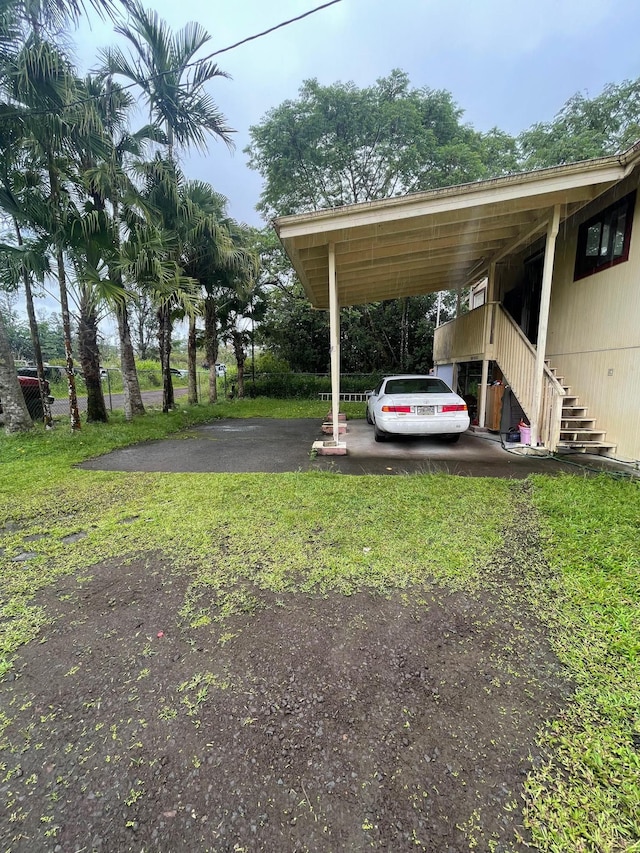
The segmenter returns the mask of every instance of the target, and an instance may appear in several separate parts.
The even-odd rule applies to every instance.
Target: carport
[[[546,235],[539,324],[533,379],[532,445],[538,441],[548,320],[556,238],[563,221],[624,177],[626,166],[618,157],[609,157],[459,186],[275,219],[274,226],[314,308],[329,309],[333,437],[330,443],[335,450],[346,452],[346,443],[339,440],[340,363],[340,307],[447,290],[457,290],[488,277],[488,301],[494,301],[496,264],[540,237]],[[488,360],[483,357],[479,404],[480,426],[484,426]]]

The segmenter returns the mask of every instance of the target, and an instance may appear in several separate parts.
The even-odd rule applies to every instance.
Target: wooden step
[[[604,450],[604,451],[615,450],[617,445],[601,441],[573,441],[561,440],[557,445],[557,450],[562,451],[563,449],[570,450],[575,450],[583,452],[593,452],[597,454]]]
[[[546,361],[546,366],[554,377],[562,386],[564,393],[562,404],[560,434],[556,450],[562,454],[562,450],[595,454],[605,454],[615,450],[617,445],[605,441],[606,431],[597,429],[595,418],[587,417],[588,407],[580,405],[579,397],[571,393],[571,386],[564,384],[564,377],[556,375],[556,369]]]

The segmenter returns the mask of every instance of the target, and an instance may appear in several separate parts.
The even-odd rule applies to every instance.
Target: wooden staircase
[[[559,441],[556,447],[556,452],[570,451],[601,455],[605,455],[615,450],[616,445],[605,440],[606,432],[596,428],[596,420],[588,416],[588,411],[587,407],[580,405],[579,398],[571,393],[571,387],[564,384],[564,377],[556,375],[556,369],[547,364],[548,368],[562,386],[565,393],[563,400]]]

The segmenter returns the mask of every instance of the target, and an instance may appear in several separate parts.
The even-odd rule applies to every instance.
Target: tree
[[[44,364],[41,343],[41,337],[34,309],[32,281],[35,277],[39,282],[43,281],[45,274],[49,272],[49,264],[45,246],[42,241],[29,241],[26,245],[23,240],[20,226],[17,217],[17,211],[23,212],[18,202],[14,202],[18,210],[14,208],[13,223],[18,246],[6,245],[0,247],[2,262],[2,271],[0,275],[6,288],[13,289],[22,284],[25,291],[28,320],[29,322],[30,356],[35,361],[39,386],[39,391],[44,423],[50,428],[54,425],[45,377]],[[5,181],[4,204],[0,203],[5,209],[15,205],[7,199],[7,195],[13,195],[7,188],[8,182]]]
[[[0,314],[0,399],[2,406],[5,431],[9,433],[21,432],[32,428],[33,424],[26,405],[18,380],[13,357],[2,317]]]
[[[176,313],[189,314],[195,310],[198,297],[198,282],[185,274],[184,246],[196,239],[201,218],[184,191],[184,176],[172,159],[164,159],[158,153],[152,161],[138,164],[137,169],[144,182],[143,198],[148,210],[153,213],[153,221],[139,220],[137,224],[130,222],[130,237],[123,251],[128,278],[149,291],[157,308],[159,349],[163,378],[163,411],[167,412],[174,407],[173,385],[170,371],[171,341],[173,321]]]
[[[567,101],[551,122],[535,124],[520,135],[518,142],[520,147],[522,167],[526,169],[536,169],[618,153],[635,143],[640,137],[640,78],[607,85],[600,94],[591,99],[578,92]]]
[[[508,171],[515,166],[514,145],[510,137],[496,130],[484,135],[461,123],[462,112],[447,91],[410,88],[408,76],[400,70],[395,70],[371,87],[359,89],[352,83],[321,86],[315,79],[304,81],[297,100],[289,100],[267,113],[261,123],[250,128],[251,142],[247,149],[250,167],[260,172],[266,183],[258,207],[267,218],[394,196],[474,180]]]
[[[207,133],[231,145],[231,129],[227,126],[224,117],[205,90],[205,84],[213,78],[229,76],[214,63],[206,60],[197,61],[193,58],[210,37],[198,23],[191,23],[174,35],[156,13],[146,11],[137,0],[131,0],[130,25],[119,26],[115,29],[129,41],[135,58],[130,59],[118,47],[103,52],[106,73],[122,76],[138,85],[145,96],[153,119],[163,130],[166,135],[169,162],[174,163],[174,146],[187,147],[192,144],[202,150],[206,149]],[[162,297],[158,308],[160,356],[163,363],[164,382],[163,411],[173,406],[173,392],[169,363],[171,343],[171,309],[176,306],[177,288],[170,299]],[[176,255],[180,256],[181,248],[176,243]],[[169,216],[169,209],[164,205],[165,214]],[[190,384],[195,388],[195,375]]]
[[[517,169],[516,140],[495,128],[484,135],[462,122],[462,113],[449,92],[411,88],[406,74],[397,69],[370,88],[359,89],[352,83],[321,86],[315,79],[304,82],[297,100],[289,100],[269,112],[259,125],[250,128],[249,165],[260,172],[265,182],[258,209],[267,217],[297,213],[396,196],[503,174]],[[431,366],[433,324],[423,320],[434,304],[434,296],[426,296],[342,310],[341,315],[341,369],[361,372],[384,369],[426,369]],[[273,274],[272,303],[260,332],[263,343],[298,370],[327,370],[328,357],[326,318],[311,311],[305,303],[299,286],[292,287],[293,276],[279,260],[273,249],[266,250],[267,261]]]
[[[158,356],[158,351],[154,341],[157,341],[157,335],[158,331],[157,318],[150,294],[143,290],[134,297],[132,304],[132,315],[133,319],[132,332],[132,338],[137,354],[140,359],[154,358]]]
[[[83,182],[91,200],[90,213],[110,239],[102,241],[103,256],[108,272],[111,293],[105,293],[116,316],[120,348],[120,364],[123,381],[124,411],[127,420],[145,413],[136,368],[129,320],[128,303],[131,295],[127,290],[122,277],[121,260],[121,232],[127,230],[127,219],[132,210],[139,214],[140,197],[135,186],[128,176],[126,168],[131,158],[139,157],[148,141],[165,141],[155,126],[145,125],[135,133],[129,133],[127,125],[130,111],[134,104],[132,96],[109,78],[93,78],[89,76],[85,81],[86,90],[93,95],[101,120],[107,146],[107,155],[96,161],[90,148],[85,152],[82,161]]]
[[[228,327],[231,305],[239,306],[239,302],[247,293],[253,293],[258,271],[258,259],[252,245],[252,230],[240,225],[227,214],[227,199],[202,182],[193,181],[186,184],[185,193],[192,210],[192,229],[183,246],[183,266],[187,274],[199,283],[204,292],[201,312],[204,317],[204,343],[206,360],[209,366],[209,403],[217,402],[217,380],[215,369],[218,353],[219,330]],[[189,342],[189,393],[192,400],[196,396],[195,355],[196,330],[194,317],[190,323]]]
[[[69,309],[66,256],[69,227],[69,215],[73,216],[74,200],[78,185],[77,174],[74,168],[79,149],[94,146],[99,149],[102,141],[99,120],[91,102],[81,100],[82,91],[68,59],[55,45],[42,40],[34,33],[5,67],[2,82],[10,101],[5,107],[5,120],[14,122],[22,126],[26,150],[40,176],[43,189],[32,196],[25,222],[43,239],[48,241],[55,261],[65,339],[66,372],[69,389],[70,424],[73,430],[80,429],[71,340],[71,318]]]
[[[106,73],[121,76],[138,85],[147,100],[153,120],[166,132],[169,158],[174,158],[174,146],[187,147],[193,144],[201,150],[206,150],[206,135],[210,134],[230,145],[232,131],[226,124],[226,120],[204,88],[206,83],[213,78],[229,76],[211,61],[194,61],[195,55],[211,38],[198,23],[190,23],[174,35],[155,12],[145,10],[138,0],[130,0],[130,25],[117,25],[115,31],[128,39],[135,58],[129,59],[119,47],[113,47],[102,52]]]

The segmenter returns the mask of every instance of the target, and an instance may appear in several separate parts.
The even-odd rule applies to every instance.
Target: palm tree
[[[215,364],[217,360],[219,341],[219,329],[224,330],[229,329],[230,315],[239,305],[243,295],[252,291],[257,277],[259,258],[250,245],[248,231],[227,215],[225,206],[219,220],[220,224],[229,234],[233,248],[226,256],[215,256],[211,258],[207,277],[204,280],[206,294],[204,304],[205,333],[204,337],[206,357],[209,365],[209,402],[214,403],[217,399],[217,386]]]
[[[4,112],[22,125],[27,153],[37,164],[46,184],[46,190],[30,210],[29,223],[40,236],[48,238],[55,259],[65,340],[66,369],[69,392],[70,419],[72,429],[80,429],[71,342],[71,319],[69,309],[65,255],[69,214],[79,182],[74,166],[79,148],[93,146],[98,150],[105,148],[97,114],[90,103],[78,103],[81,90],[68,60],[55,46],[32,36],[4,69],[3,85],[11,100]]]
[[[125,418],[129,419],[145,413],[136,368],[129,321],[128,302],[131,295],[125,287],[120,262],[121,232],[126,229],[127,215],[131,208],[140,211],[141,199],[139,192],[127,173],[127,164],[141,155],[148,141],[166,141],[155,125],[146,125],[133,134],[127,131],[127,119],[134,102],[130,94],[109,78],[95,78],[88,76],[84,82],[87,93],[94,97],[109,147],[108,156],[96,161],[90,150],[85,153],[82,164],[83,183],[90,198],[91,208],[97,218],[105,218],[111,239],[104,243],[103,256],[108,272],[112,296],[110,303],[116,316],[120,345],[120,359],[123,384]]]
[[[22,140],[17,122],[8,120],[0,128],[0,207],[12,223],[17,247],[4,245],[2,276],[6,284],[13,289],[22,285],[25,291],[27,312],[37,372],[44,422],[47,427],[51,427],[53,423],[49,398],[45,382],[44,366],[39,332],[34,309],[32,283],[36,279],[42,283],[45,275],[50,272],[45,244],[41,241],[24,241],[21,224],[27,216],[31,197],[41,191],[41,183],[37,168],[33,169],[21,145]]]
[[[123,270],[127,279],[135,282],[139,288],[148,290],[157,308],[159,324],[159,345],[163,379],[163,411],[168,411],[175,406],[170,366],[172,324],[175,312],[190,314],[197,308],[197,282],[185,275],[182,263],[182,248],[189,229],[190,208],[182,202],[180,195],[184,180],[182,174],[172,161],[157,155],[152,161],[135,165],[144,183],[143,197],[147,209],[154,214],[152,220],[131,214],[128,221],[129,235],[122,248]]]
[[[31,211],[20,210],[17,197],[11,191],[7,166],[25,157],[36,160],[33,173],[48,177],[49,212],[42,217],[44,193],[40,195],[38,223],[40,236],[47,232],[55,253],[65,337],[71,425],[75,430],[80,427],[71,350],[71,336],[64,256],[61,234],[64,229],[64,201],[68,199],[65,170],[65,145],[78,127],[91,135],[90,107],[81,115],[77,107],[65,116],[65,108],[73,106],[79,95],[70,65],[62,53],[47,42],[47,38],[58,41],[67,23],[76,24],[86,8],[82,0],[5,0],[0,11],[0,85],[7,99],[0,106],[1,115],[3,159],[3,197],[0,204],[12,218],[18,244],[23,245],[21,225],[32,226]],[[46,423],[51,423],[51,415],[44,389],[42,357],[31,291],[31,273],[26,262],[22,262],[22,275]],[[90,5],[101,15],[114,16],[115,6],[112,0],[90,0]],[[14,145],[5,144],[12,135]]]
[[[256,256],[247,254],[244,265],[238,269],[232,279],[225,299],[220,308],[221,338],[232,345],[237,367],[237,395],[241,400],[244,396],[244,371],[247,355],[247,348],[251,339],[250,329],[256,319],[261,319],[267,310],[264,294],[257,282],[258,265]]]
[[[40,37],[47,36],[57,36],[65,29],[68,24],[77,25],[81,17],[87,13],[87,8],[83,0],[5,0],[2,4],[2,13],[11,23],[14,31],[20,27],[32,31]],[[115,3],[110,0],[90,0],[90,5],[102,19],[107,16],[113,19],[117,10]],[[123,2],[126,9],[128,4]]]
[[[218,351],[218,299],[232,276],[238,275],[247,264],[249,255],[240,243],[237,225],[226,213],[226,198],[212,189],[210,185],[200,181],[191,181],[186,185],[184,195],[189,201],[193,213],[191,236],[185,243],[182,263],[187,274],[199,282],[205,293],[200,313],[204,314],[205,330],[204,340],[207,361],[209,365],[209,403],[215,403],[217,399],[217,386],[215,368]],[[196,331],[194,314],[190,321],[188,345],[189,363],[189,400],[197,402],[196,379]]]
[[[193,144],[200,150],[206,150],[207,133],[221,139],[230,147],[232,130],[226,125],[226,120],[204,88],[208,81],[217,77],[229,77],[212,61],[194,60],[195,55],[211,38],[199,23],[189,23],[175,35],[155,12],[145,10],[138,0],[131,0],[130,24],[116,26],[115,30],[129,41],[134,57],[128,58],[118,46],[102,51],[106,73],[121,76],[134,83],[141,89],[148,104],[151,117],[166,133],[169,158],[173,160],[175,146],[187,147]]]
[[[137,0],[133,0],[130,14],[131,24],[115,27],[129,42],[134,55],[130,59],[117,47],[103,51],[104,73],[123,77],[138,85],[147,101],[152,120],[165,131],[169,161],[174,162],[175,146],[186,147],[193,144],[200,149],[206,149],[207,133],[221,139],[231,147],[231,129],[227,126],[223,116],[204,88],[206,83],[214,77],[228,77],[214,62],[194,60],[195,55],[210,37],[198,23],[191,23],[174,35],[155,12],[146,11]],[[164,393],[163,408],[173,405],[172,385],[168,361],[171,337],[170,309],[167,302],[163,300],[159,309],[161,354],[165,359]],[[195,375],[189,382],[195,387]]]

